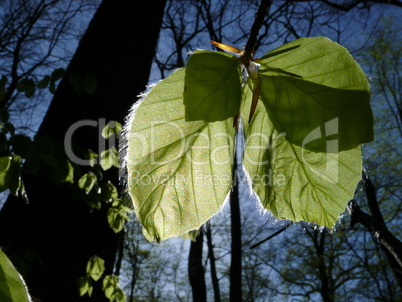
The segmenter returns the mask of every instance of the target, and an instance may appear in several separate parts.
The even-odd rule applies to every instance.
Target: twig
[[[284,231],[288,228],[293,224],[293,221],[292,221],[288,223],[288,224],[284,226],[276,232],[269,236],[265,239],[251,246],[250,249],[253,249],[258,246],[264,243],[269,240],[278,235]]]
[[[268,13],[270,7],[272,3],[272,0],[261,0],[261,3],[257,12],[256,15],[253,25],[252,25],[250,33],[249,38],[246,45],[245,50],[247,53],[251,53],[253,50],[255,44],[256,44],[259,31],[262,26],[265,17]]]
[[[397,239],[388,229],[385,225],[383,225],[371,216],[364,212],[360,210],[359,206],[355,200],[350,200],[347,207],[351,217],[350,225],[352,228],[355,224],[360,223],[368,229],[371,233],[392,255],[400,267],[399,270],[402,270],[402,242]]]

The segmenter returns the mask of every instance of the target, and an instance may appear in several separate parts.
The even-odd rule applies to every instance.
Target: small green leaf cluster
[[[78,188],[82,194],[80,196],[94,209],[99,209],[104,205],[108,205],[107,218],[108,224],[115,233],[121,232],[124,228],[125,222],[129,219],[128,214],[132,211],[129,207],[125,206],[116,186],[109,181],[102,184],[103,177],[102,173],[112,167],[119,167],[117,150],[112,146],[110,149],[102,151],[100,155],[90,150],[87,155],[90,161],[91,169],[82,175],[78,180],[77,184]],[[100,280],[104,273],[105,267],[104,260],[94,255],[87,263],[86,272],[86,276],[82,277],[78,280],[78,284],[80,296],[87,294],[91,297],[93,290],[93,286],[92,282]],[[111,301],[122,302],[126,300],[126,296],[122,290],[118,285],[118,277],[113,275],[105,275],[102,281],[102,288],[107,298]],[[105,139],[109,139],[113,135],[117,137],[119,135],[122,128],[121,124],[117,122],[109,122],[102,130],[102,135]]]
[[[112,275],[108,275],[103,279],[102,286],[103,291],[104,289],[105,295],[109,300],[110,301],[118,302],[122,302],[126,301],[126,296],[122,289],[118,286],[118,280],[119,280],[118,276]]]
[[[13,194],[19,194],[26,200],[26,196],[23,183],[20,176],[22,163],[26,158],[40,154],[43,154],[43,162],[52,169],[51,175],[56,177],[49,178],[54,182],[73,182],[73,166],[67,161],[60,162],[48,151],[48,146],[43,147],[40,142],[34,144],[29,136],[16,133],[15,127],[10,121],[8,109],[4,106],[0,111],[0,193],[8,189]],[[55,92],[57,82],[65,75],[65,70],[61,68],[55,70],[49,75],[40,80],[32,77],[25,77],[20,79],[16,86],[17,91],[25,94],[27,98],[33,97],[37,89],[44,89],[49,88],[51,94]],[[5,99],[8,88],[8,81],[6,76],[2,76],[0,83],[0,102]],[[41,150],[46,152],[36,152]],[[37,170],[41,170],[38,165]],[[37,169],[33,167],[34,172]]]
[[[126,206],[122,205],[122,203],[118,201],[116,201],[112,203],[112,208],[111,206],[108,210],[107,217],[109,225],[113,230],[115,233],[119,233],[124,227],[125,222],[129,220],[129,216],[128,215],[132,210]]]
[[[99,85],[94,75],[89,75],[81,76],[80,74],[76,73],[72,73],[68,75],[68,80],[72,86],[74,92],[75,92],[80,95],[84,92],[90,95],[94,94],[96,90]]]
[[[82,277],[78,280],[78,288],[80,296],[87,295],[91,297],[93,292],[93,286],[92,282],[97,281],[101,279],[105,271],[105,261],[101,258],[97,256],[92,256],[89,260],[86,267],[86,276]],[[126,301],[126,296],[123,291],[119,286],[119,277],[112,275],[107,275],[103,277],[102,284],[102,288],[104,292],[106,297],[112,302],[122,302]]]
[[[125,206],[121,197],[119,196],[117,188],[109,181],[101,185],[102,171],[105,171],[113,167],[119,168],[118,155],[118,151],[113,145],[111,148],[101,152],[99,157],[96,153],[89,151],[88,154],[93,169],[82,175],[78,181],[78,188],[85,193],[82,198],[87,201],[90,206],[95,209],[100,209],[103,203],[109,204],[107,215],[107,221],[115,233],[117,233],[123,230],[125,222],[129,219],[128,213],[132,211],[129,207]],[[121,131],[122,127],[120,123],[116,122],[109,122],[102,131],[102,136],[107,139],[114,135],[117,137]]]
[[[124,205],[116,187],[109,181],[102,183],[103,177],[102,173],[113,166],[118,167],[117,151],[107,150],[99,155],[89,150],[87,154],[91,164],[91,168],[80,167],[64,157],[64,144],[55,142],[51,137],[36,137],[35,141],[24,135],[16,134],[13,125],[8,121],[9,117],[6,110],[0,110],[0,192],[7,190],[14,194],[19,194],[23,197],[26,196],[21,176],[21,168],[26,159],[24,170],[28,173],[53,183],[66,185],[70,186],[78,197],[87,202],[92,209],[99,209],[104,205],[108,206],[107,217],[105,217],[113,231],[117,233],[123,230],[125,223],[128,219],[128,214],[132,210]],[[103,273],[104,267],[103,260],[95,257],[88,262],[87,270],[88,276],[79,280],[81,294],[92,294],[92,280],[98,280]],[[112,301],[125,301],[124,294],[117,286],[117,279],[108,277],[104,281],[104,289],[107,297]],[[117,136],[121,130],[121,124],[112,121],[103,130],[103,136],[107,138],[113,135]],[[0,269],[8,273],[12,273],[7,265],[3,267],[3,263],[0,263]],[[6,279],[3,287],[14,286],[13,283],[8,284]],[[11,300],[15,301],[25,301],[23,300]],[[100,157],[100,161],[96,160]]]
[[[17,91],[23,93],[28,99],[34,96],[37,89],[49,89],[50,93],[54,94],[56,90],[57,84],[60,79],[64,77],[66,71],[62,68],[55,69],[50,75],[45,76],[39,80],[34,77],[25,77],[21,78],[17,84]],[[6,90],[7,78],[3,76],[0,82],[0,101],[4,97]]]
[[[0,109],[0,192],[8,190],[13,194],[19,195],[28,202],[21,175],[22,165],[24,165],[24,172],[52,183],[70,186],[76,197],[81,198],[93,209],[100,209],[103,204],[108,206],[107,221],[115,233],[120,232],[128,218],[128,213],[132,211],[123,204],[116,187],[110,182],[102,183],[103,176],[102,172],[113,167],[119,167],[118,158],[118,153],[115,147],[103,151],[98,155],[90,150],[86,152],[91,164],[90,168],[78,166],[65,157],[64,143],[57,142],[50,137],[37,136],[34,141],[28,136],[16,133],[16,129],[10,121],[9,110],[5,107]],[[48,88],[51,93],[55,92],[58,81],[65,76],[65,69],[56,69],[50,74],[38,80],[34,77],[21,78],[16,87],[17,91],[25,94],[27,98],[33,97],[37,89],[44,89]],[[91,95],[96,91],[97,83],[93,76],[81,78],[77,75],[72,74],[68,79],[77,93],[85,92]],[[113,135],[118,136],[121,129],[121,124],[111,121],[103,130],[102,134],[104,138],[109,138]],[[3,76],[0,81],[0,103],[6,97],[11,98],[7,94],[9,87],[7,77]],[[86,287],[86,292],[91,293],[92,289],[89,279],[81,279],[83,291]],[[108,296],[113,297],[110,293],[111,284],[108,280]],[[117,289],[115,294],[120,302],[121,295]],[[4,269],[0,263],[0,269]]]
[[[100,157],[100,165],[102,166],[103,170],[107,170],[111,168],[111,167],[115,167],[119,168],[119,156],[118,151],[113,145],[112,147],[108,149],[101,152]],[[102,131],[102,137],[105,139],[109,139],[114,136],[114,137],[118,137],[122,129],[122,125],[121,124],[117,122],[111,121],[106,125]]]
[[[80,296],[87,295],[91,297],[93,292],[93,282],[101,279],[104,273],[105,269],[105,264],[103,259],[97,256],[92,256],[89,260],[86,267],[86,276],[82,277],[78,279],[78,288]],[[118,284],[119,277],[113,275],[104,275],[102,282],[102,288],[104,292],[106,297],[112,302],[122,302],[126,301],[126,297],[124,293]]]
[[[49,91],[53,94],[55,93],[57,85],[57,82],[64,77],[66,73],[65,69],[61,68],[58,68],[53,71],[50,75],[45,76],[38,82],[37,86],[40,90],[41,89],[49,88]]]

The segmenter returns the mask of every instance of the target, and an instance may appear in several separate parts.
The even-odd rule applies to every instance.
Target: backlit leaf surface
[[[250,125],[245,120],[245,136],[246,142],[243,163],[248,173],[251,185],[263,207],[271,212],[280,219],[289,219],[295,221],[303,220],[319,224],[320,226],[333,227],[339,216],[344,210],[347,202],[352,199],[358,182],[361,178],[361,171],[362,163],[360,146],[355,148],[337,153],[316,152],[305,149],[289,141],[286,136],[280,134],[275,128],[270,120],[264,105],[260,101],[256,108],[255,116]],[[251,102],[251,91],[247,88],[244,99],[245,103],[242,109],[242,116],[247,116]],[[337,140],[330,138],[325,141],[329,150],[337,150]],[[318,131],[312,133],[318,137],[325,128],[325,122]],[[327,124],[332,130],[337,120],[329,120]]]
[[[134,106],[131,118],[126,128],[127,144],[126,166],[128,173],[128,185],[129,193],[134,203],[135,211],[143,226],[150,237],[157,241],[182,235],[192,230],[197,229],[221,208],[231,187],[234,136],[233,119],[208,123],[201,120],[195,121],[186,121],[183,103],[183,97],[185,69],[178,69],[170,76],[156,85],[143,99],[140,104]]]
[[[208,122],[222,121],[228,118],[235,116],[239,110],[241,97],[241,84],[240,82],[238,58],[222,53],[210,51],[196,51],[191,56],[185,70],[185,81],[184,100],[186,121],[191,121],[202,120]]]
[[[297,145],[315,151],[326,152],[326,144],[324,140],[306,141],[307,135],[330,120],[337,118],[338,149],[342,151],[354,148],[363,143],[373,141],[373,116],[369,102],[370,100],[369,86],[364,73],[345,48],[334,42],[324,37],[315,38],[302,38],[282,46],[264,56],[258,61],[261,65],[260,71],[262,80],[261,98],[267,108],[268,114],[276,130],[285,133],[288,140]],[[302,77],[298,78],[278,72],[279,69]],[[274,56],[269,56],[276,53],[281,53]]]
[[[232,163],[234,147],[233,118],[238,111],[242,99],[241,114],[243,118],[246,142],[243,162],[248,174],[251,185],[262,205],[280,219],[303,220],[316,223],[321,226],[332,227],[353,195],[361,176],[362,161],[360,144],[373,140],[373,122],[369,99],[369,87],[364,74],[345,48],[324,37],[300,39],[285,45],[267,54],[258,61],[260,65],[261,95],[253,119],[248,123],[252,96],[251,85],[246,85],[241,89],[238,59],[231,56],[213,52],[197,51],[191,57],[186,69],[180,69],[158,84],[134,107],[129,121],[125,128],[127,143],[125,163],[129,193],[133,201],[136,213],[144,228],[145,237],[158,241],[182,235],[198,228],[220,210],[227,197],[232,184]]]

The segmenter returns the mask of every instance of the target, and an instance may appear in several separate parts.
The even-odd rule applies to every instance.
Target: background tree
[[[27,262],[27,253],[34,255],[37,260],[25,276],[29,288],[33,296],[45,301],[53,301],[56,296],[59,301],[70,301],[78,299],[77,280],[84,273],[87,260],[95,254],[106,260],[106,271],[111,274],[117,247],[117,236],[108,225],[106,217],[108,205],[103,204],[99,211],[94,211],[77,192],[74,185],[52,183],[52,175],[45,171],[38,171],[34,164],[51,165],[49,161],[39,161],[40,157],[52,156],[57,164],[65,163],[63,145],[64,138],[70,127],[79,121],[86,120],[96,121],[96,126],[100,118],[122,121],[136,97],[144,88],[147,82],[151,64],[160,28],[165,1],[121,1],[117,3],[113,1],[105,0],[100,5],[66,70],[66,74],[58,87],[45,117],[36,135],[35,141],[42,149],[32,153],[32,157],[27,158],[22,175],[30,204],[11,196],[0,213],[1,232],[0,236],[1,244],[12,255]],[[75,132],[71,142],[76,153],[81,155],[88,150],[97,150],[100,138],[98,134],[99,130],[92,127],[85,127]],[[108,181],[118,184],[117,169],[112,169],[103,174],[102,184]],[[93,297],[97,302],[106,299],[101,292],[94,291]],[[79,176],[81,172],[74,170],[75,175]],[[56,169],[64,169],[58,165]],[[45,145],[39,145],[45,141]]]

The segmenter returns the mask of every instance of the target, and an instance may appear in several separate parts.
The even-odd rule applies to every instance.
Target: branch
[[[321,3],[322,2],[333,8],[347,12],[358,6],[360,4],[376,3],[392,5],[399,7],[402,7],[402,2],[397,0],[357,0],[352,2],[338,3],[334,1],[334,2],[327,0],[321,0]],[[308,2],[312,0],[310,0],[293,0],[296,2]]]
[[[397,262],[399,266],[399,270],[402,270],[402,242],[397,239],[388,229],[386,226],[380,223],[375,219],[371,216],[361,210],[355,200],[351,200],[347,206],[349,212],[351,216],[351,220],[350,225],[352,228],[355,224],[359,223],[366,227],[377,240],[389,251]]]
[[[269,9],[272,3],[272,0],[261,0],[261,3],[258,10],[253,24],[250,33],[250,35],[245,48],[246,53],[251,53],[253,50],[255,44],[256,44],[259,31],[263,24],[263,23],[265,16],[269,11]]]
[[[273,238],[274,237],[275,237],[284,231],[288,228],[293,224],[293,220],[286,225],[284,226],[276,232],[269,236],[265,239],[251,246],[250,249],[254,249],[254,248],[259,246],[260,245]]]

